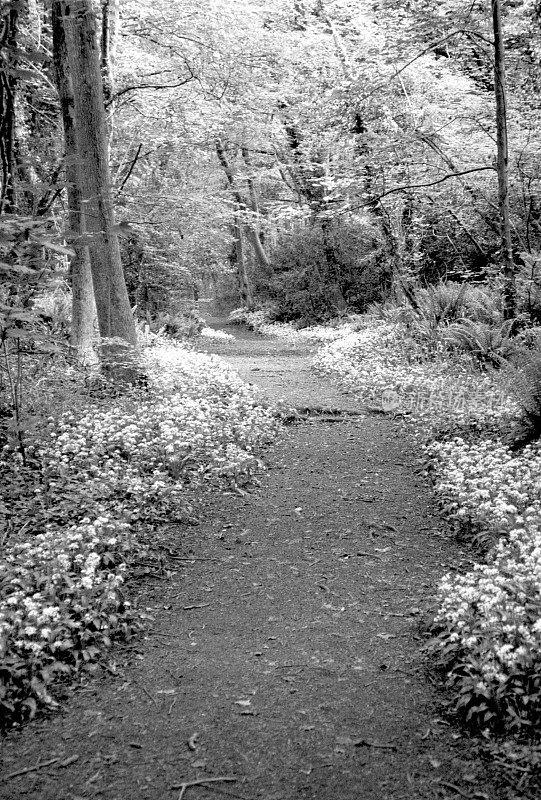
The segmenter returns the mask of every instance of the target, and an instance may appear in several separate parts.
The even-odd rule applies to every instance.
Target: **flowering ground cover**
[[[257,453],[275,436],[279,422],[272,408],[220,360],[156,338],[142,355],[145,385],[122,396],[77,403],[76,410],[50,416],[45,427],[35,428],[28,436],[24,461],[9,443],[1,453],[0,468],[10,495],[3,503],[7,531],[0,571],[0,718],[8,723],[34,714],[38,706],[55,704],[51,686],[98,659],[113,637],[126,636],[139,626],[138,617],[122,592],[131,557],[145,551],[148,525],[176,517],[185,507],[185,487],[206,483],[235,490],[250,481],[261,464]]]
[[[367,319],[365,325],[322,347],[315,358],[315,369],[338,376],[345,390],[363,398],[368,404],[385,411],[405,413],[426,443],[435,478],[435,488],[447,516],[461,532],[469,534],[476,545],[484,545],[485,558],[465,574],[448,573],[439,585],[439,607],[435,618],[433,648],[456,700],[454,707],[479,727],[524,732],[538,726],[541,718],[541,446],[538,442],[514,453],[502,440],[502,434],[517,417],[519,408],[498,374],[477,371],[469,361],[452,358],[443,352],[439,357],[429,356],[420,341],[411,339],[405,326]]]

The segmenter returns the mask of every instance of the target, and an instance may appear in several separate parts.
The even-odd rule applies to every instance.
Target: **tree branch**
[[[397,192],[406,191],[410,189],[424,188],[436,185],[453,178],[481,171],[496,171],[495,166],[489,166],[485,167],[479,167],[459,172],[455,172],[448,174],[437,180],[426,183],[409,185],[396,187],[385,192],[378,196],[374,196],[374,200],[379,201],[384,197]]]
[[[189,77],[177,83],[169,84],[142,84],[125,87],[114,94],[114,95],[107,105],[115,101],[123,95],[131,91],[134,91],[152,89],[158,90],[160,89],[177,88],[187,84],[195,78],[192,74]]]

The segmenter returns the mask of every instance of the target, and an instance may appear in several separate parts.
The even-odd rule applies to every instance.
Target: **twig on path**
[[[361,738],[353,741],[355,747],[361,746],[365,746],[373,748],[386,749],[396,751],[397,749],[396,745],[392,744],[380,743]]]
[[[468,800],[472,800],[472,795],[465,792],[455,785],[451,783],[446,781],[439,780],[434,782],[436,785],[451,789],[461,796]]]
[[[176,555],[169,553],[169,557],[175,560],[184,561],[190,561],[188,562],[195,561],[219,561],[220,559],[213,557],[184,557]]]
[[[59,761],[59,757],[51,759],[45,762],[38,762],[36,765],[24,768],[10,773],[3,777],[3,781],[7,780],[32,772],[44,768],[53,764]]]
[[[177,800],[183,800],[186,792],[191,787],[199,785],[204,785],[209,783],[224,782],[235,782],[239,779],[233,777],[224,776],[226,777],[205,778],[197,779],[190,781],[186,781],[172,786],[171,789],[180,789],[181,790]]]
[[[107,671],[112,675],[116,677],[123,677],[123,674],[118,671],[114,669],[109,665],[102,661],[98,662],[101,667]]]
[[[146,687],[141,684],[133,679],[131,679],[131,683],[132,682],[145,693],[155,706],[157,708],[158,708],[158,704],[155,698],[146,688]]]

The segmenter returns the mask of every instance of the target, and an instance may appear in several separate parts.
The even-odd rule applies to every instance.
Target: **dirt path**
[[[13,732],[2,743],[1,798],[136,800],[178,798],[184,781],[235,777],[235,781],[195,785],[186,790],[188,800],[233,796],[253,800],[367,800],[478,797],[497,797],[487,786],[481,765],[468,757],[469,745],[437,713],[437,695],[423,675],[417,624],[432,601],[435,582],[446,569],[456,567],[462,555],[448,539],[432,505],[430,491],[416,473],[418,454],[410,452],[406,433],[391,419],[367,416],[327,422],[316,420],[288,427],[268,456],[269,469],[261,478],[261,487],[246,497],[210,494],[199,499],[203,518],[198,527],[171,527],[176,549],[194,560],[178,562],[170,580],[149,580],[140,599],[155,618],[146,637],[133,646],[116,650],[108,666],[119,674],[86,679],[70,697],[64,711]],[[327,381],[310,374],[306,350],[239,332],[236,343],[213,342],[205,348],[230,352],[228,358],[251,382],[296,404],[356,408]],[[8,775],[53,758],[54,764],[13,777]]]

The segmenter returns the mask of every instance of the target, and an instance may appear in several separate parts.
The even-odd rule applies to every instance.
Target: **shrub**
[[[275,319],[279,321],[296,321],[303,325],[327,320],[344,312],[347,307],[364,310],[369,302],[382,299],[389,284],[389,274],[385,261],[381,256],[381,245],[377,230],[362,220],[344,220],[315,224],[297,229],[281,238],[272,254],[274,273],[272,277],[256,275],[255,288],[261,297],[266,297],[276,306]]]
[[[519,422],[512,435],[513,446],[518,448],[541,437],[541,350],[536,350],[530,353],[522,351],[516,365],[509,366],[507,371],[510,390],[515,396],[520,408],[520,417]]]
[[[490,324],[469,319],[462,319],[446,327],[444,335],[444,341],[452,350],[468,354],[480,365],[484,367],[488,366],[499,368],[517,353],[518,346],[514,336],[515,320],[507,320],[497,325]]]

